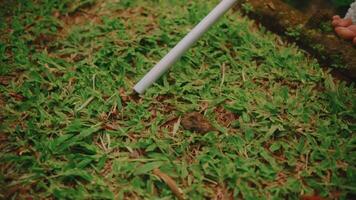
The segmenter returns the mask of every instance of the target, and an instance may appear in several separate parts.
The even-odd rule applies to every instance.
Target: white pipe
[[[152,68],[150,72],[145,75],[134,87],[134,89],[137,93],[142,94],[149,87],[155,82],[189,49],[214,23],[232,7],[237,0],[222,0],[199,24],[178,43],[163,59]]]

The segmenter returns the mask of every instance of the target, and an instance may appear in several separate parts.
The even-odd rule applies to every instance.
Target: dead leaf
[[[107,124],[103,124],[103,129],[105,130],[109,130],[114,131],[119,130],[119,125],[115,123],[105,123]]]
[[[11,77],[9,76],[0,76],[0,85],[8,86],[11,80]]]
[[[221,185],[216,185],[214,188],[214,193],[215,191],[214,198],[212,199],[217,200],[232,200],[233,198],[233,196],[231,192],[229,192],[229,191],[225,186]]]
[[[21,148],[17,149],[17,154],[20,156],[24,154],[24,153],[28,153],[30,151],[28,149],[24,147],[19,147]]]
[[[25,97],[22,95],[17,93],[11,92],[8,94],[16,100],[16,101],[20,101],[24,100]]]
[[[181,122],[181,117],[179,117],[178,121],[174,124],[172,133],[173,137],[177,132],[179,129]]]
[[[124,105],[126,105],[127,101],[128,103],[129,101],[138,103],[140,100],[141,99],[138,93],[134,92],[133,91],[130,95],[124,88],[119,88],[119,94],[121,98]]]
[[[323,200],[325,199],[317,195],[305,195],[301,197],[301,200]]]
[[[276,10],[275,5],[274,6],[273,2],[266,3],[266,5],[272,10]]]
[[[162,172],[158,169],[154,169],[153,172],[153,174],[157,176],[164,181],[176,196],[177,198],[181,200],[185,199],[182,191],[178,186],[174,180],[169,176],[166,174]]]
[[[8,140],[8,138],[7,134],[3,133],[0,132],[0,143],[4,142]]]

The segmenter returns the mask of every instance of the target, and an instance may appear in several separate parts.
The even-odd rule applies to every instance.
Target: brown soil
[[[8,86],[11,81],[12,77],[10,76],[0,76],[0,85],[7,86]]]
[[[337,78],[349,81],[356,78],[356,49],[351,42],[339,38],[332,32],[328,33],[321,30],[319,25],[331,23],[330,20],[336,12],[336,10],[321,0],[311,0],[308,6],[302,10],[299,10],[294,8],[280,0],[244,0],[239,3],[237,7],[242,8],[242,3],[248,3],[253,7],[253,11],[246,13],[250,17],[254,19],[270,30],[285,37],[291,42],[295,42],[302,48],[306,50],[312,55],[318,59],[321,65],[330,67],[331,65],[346,66],[347,69],[340,69],[334,70],[334,73]],[[289,35],[286,33],[295,31],[298,35],[297,37]]]
[[[233,192],[229,190],[226,186],[222,185],[218,185],[220,184],[216,185],[211,185],[210,188],[212,188],[215,194],[213,194],[213,198],[211,199],[216,200],[232,200],[234,199],[233,194]]]
[[[4,109],[5,105],[5,100],[3,95],[1,93],[0,95],[0,124],[2,123],[5,117],[2,111]],[[0,141],[1,143],[1,138]],[[0,132],[1,134],[1,130]]]
[[[238,119],[239,117],[239,116],[225,109],[224,107],[220,106],[216,108],[215,108],[214,112],[216,113],[216,119],[218,122],[220,124],[226,127],[230,127],[231,123],[232,123]]]
[[[89,4],[87,5],[83,5],[82,7],[78,7],[77,9],[70,13],[65,15],[60,15],[59,11],[54,11],[52,15],[60,20],[62,23],[58,36],[63,37],[64,37],[69,33],[70,29],[74,26],[82,25],[88,23],[95,23],[99,24],[102,23],[102,22],[99,15],[97,14],[98,10],[97,10],[100,5],[94,4]]]
[[[193,113],[188,114],[182,119],[181,123],[184,128],[184,129],[203,134],[215,130],[208,120],[201,114],[197,112],[193,112]]]

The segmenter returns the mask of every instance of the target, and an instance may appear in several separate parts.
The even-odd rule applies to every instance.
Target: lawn
[[[12,1],[5,0],[0,8],[0,199],[245,199],[298,199],[306,195],[313,195],[331,199],[353,199],[356,194],[356,86],[336,80],[312,58],[292,44],[288,44],[275,35],[258,26],[237,12],[229,12],[163,77],[140,98],[134,98],[131,94],[134,84],[219,2],[199,0],[59,0]],[[201,113],[212,128],[205,133],[190,130],[182,125],[188,114]]]

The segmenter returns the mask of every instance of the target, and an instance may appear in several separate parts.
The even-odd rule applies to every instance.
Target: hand
[[[347,40],[352,40],[355,45],[356,45],[356,25],[353,25],[353,23],[351,19],[343,19],[339,16],[337,15],[333,17],[332,24],[334,26],[336,34],[340,37]]]
[[[335,28],[338,27],[347,27],[353,24],[352,20],[350,19],[343,19],[338,15],[334,16],[333,17],[332,24]]]

